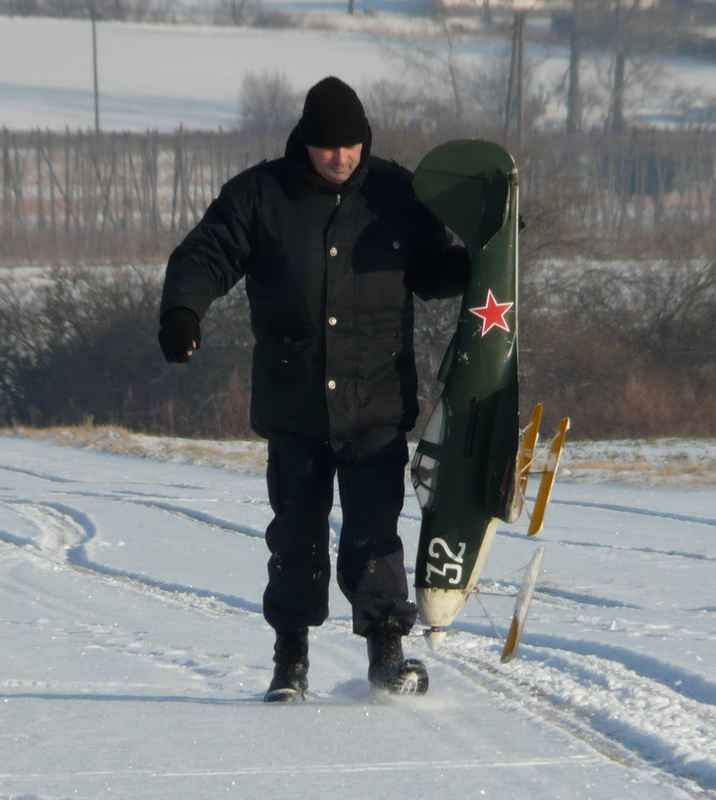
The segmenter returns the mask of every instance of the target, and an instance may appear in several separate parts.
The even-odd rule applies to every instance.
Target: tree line
[[[30,282],[23,276],[3,276],[0,300],[0,422],[5,425],[55,425],[112,424],[147,433],[202,438],[251,438],[248,416],[252,346],[247,299],[242,285],[212,306],[203,323],[203,344],[189,366],[166,365],[156,343],[161,267],[57,267]],[[716,435],[716,378],[713,359],[713,331],[716,320],[716,265],[712,259],[630,263],[546,262],[531,266],[521,282],[520,359],[522,408],[541,400],[546,406],[545,428],[552,428],[563,413],[572,416],[575,438],[623,438]],[[457,318],[458,300],[416,303],[416,347],[420,379],[419,394],[424,415],[432,409],[440,388],[434,379]]]
[[[264,157],[281,154],[285,133],[255,130],[210,133],[126,134],[3,132],[0,262],[5,265],[0,296],[0,421],[5,425],[109,423],[158,434],[229,438],[248,436],[251,344],[247,300],[241,287],[213,306],[204,323],[204,344],[189,368],[165,365],[155,340],[163,262],[228,177]],[[716,378],[712,353],[716,311],[716,273],[711,205],[714,195],[714,135],[703,132],[534,137],[515,153],[520,170],[522,210],[526,225],[521,237],[521,389],[525,407],[540,399],[547,406],[549,425],[566,412],[574,418],[574,436],[592,438],[667,435],[716,435]],[[434,377],[456,320],[458,302],[417,303],[420,398],[427,413],[440,390]],[[375,127],[375,150],[412,167],[433,144],[460,134],[398,124]],[[18,265],[54,265],[28,281]],[[483,137],[499,139],[501,131],[484,130]]]

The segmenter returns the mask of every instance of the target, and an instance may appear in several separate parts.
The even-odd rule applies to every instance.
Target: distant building
[[[571,12],[574,4],[572,0],[442,0],[443,6],[472,6],[496,12],[505,11],[509,12],[518,11],[531,11],[540,13],[551,12]],[[664,0],[640,0],[639,5],[642,9],[662,4]],[[604,6],[613,6],[616,0],[604,0]],[[628,0],[622,0],[623,4]]]

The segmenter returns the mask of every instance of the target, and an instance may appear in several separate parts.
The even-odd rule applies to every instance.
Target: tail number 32
[[[426,583],[431,585],[431,579],[433,575],[443,578],[447,578],[448,583],[455,585],[459,584],[462,578],[464,556],[466,549],[466,543],[462,542],[458,543],[457,553],[454,553],[444,539],[437,537],[429,542],[428,553],[431,558],[444,562],[441,566],[436,566],[428,561],[426,565]]]

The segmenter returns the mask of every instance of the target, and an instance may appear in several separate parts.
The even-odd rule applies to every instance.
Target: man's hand
[[[168,309],[161,317],[161,326],[158,336],[158,340],[166,360],[171,363],[185,363],[189,361],[195,350],[199,349],[201,342],[201,333],[199,319],[192,310],[182,307]]]

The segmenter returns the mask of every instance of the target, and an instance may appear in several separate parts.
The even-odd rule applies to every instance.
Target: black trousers
[[[266,531],[266,541],[271,554],[268,565],[268,583],[264,596],[264,614],[267,621],[276,631],[283,632],[321,625],[328,615],[328,596],[331,573],[329,516],[333,503],[334,479],[337,475],[343,519],[338,547],[337,576],[339,587],[351,604],[354,632],[364,636],[372,622],[387,614],[398,617],[406,634],[415,622],[417,609],[409,600],[402,545],[397,528],[404,500],[405,466],[409,457],[405,435],[394,428],[381,428],[356,437],[337,453],[326,443],[318,445],[298,440],[270,441],[267,474],[269,498],[275,516]]]

